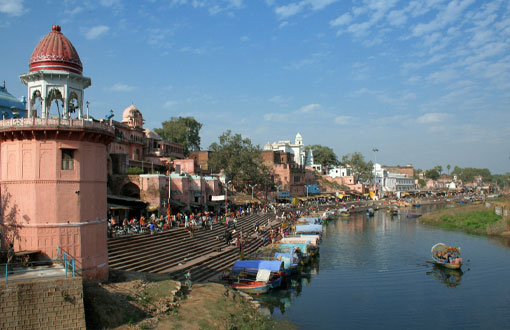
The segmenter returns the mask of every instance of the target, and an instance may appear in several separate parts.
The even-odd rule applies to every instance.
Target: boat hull
[[[434,264],[450,269],[460,269],[462,265],[460,262],[460,264],[446,263],[434,260]]]
[[[255,294],[263,294],[268,292],[270,287],[270,284],[261,282],[251,282],[249,283],[233,283],[232,282],[231,287],[235,289],[246,293]]]

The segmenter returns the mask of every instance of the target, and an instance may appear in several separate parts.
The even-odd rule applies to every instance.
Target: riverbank
[[[492,208],[487,208],[483,205],[468,205],[466,206],[457,206],[450,208],[442,209],[431,212],[424,215],[419,219],[421,223],[447,229],[461,230],[466,232],[484,235],[497,235],[510,236],[510,221],[495,213]]]
[[[111,282],[99,284],[87,284],[84,289],[84,294],[87,328],[102,329],[233,329],[296,329],[291,324],[262,315],[250,298],[223,285],[214,283],[195,284],[190,291],[178,281],[169,279],[169,275],[118,271],[112,271]]]

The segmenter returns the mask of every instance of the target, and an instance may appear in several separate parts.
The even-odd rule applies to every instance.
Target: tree
[[[335,166],[339,164],[337,156],[332,149],[326,146],[316,145],[306,146],[304,151],[308,152],[311,149],[313,153],[314,161],[315,164],[320,164],[324,167]]]
[[[448,175],[450,174],[451,165],[449,164],[445,167],[447,167]]]
[[[437,180],[440,176],[440,174],[437,168],[437,167],[430,169],[425,171],[425,177],[428,179]]]
[[[156,128],[155,131],[165,141],[178,143],[184,145],[184,152],[185,156],[188,156],[190,151],[200,150],[200,143],[201,141],[199,133],[203,125],[192,117],[180,117],[173,117],[169,120],[162,123],[162,128]]]
[[[439,173],[440,176],[442,173],[442,171],[443,169],[441,165],[438,165],[433,168]]]
[[[227,180],[231,180],[236,190],[241,190],[248,191],[248,184],[256,184],[260,185],[258,189],[261,190],[270,186],[270,170],[262,163],[260,147],[252,145],[251,140],[247,138],[243,138],[240,134],[233,134],[229,129],[219,137],[219,143],[213,142],[208,149],[212,152],[209,163],[210,167],[213,172],[219,172],[223,170]]]
[[[457,166],[455,166],[453,172],[452,170],[452,175],[455,175],[461,180],[465,183],[474,181],[476,176],[480,176],[484,182],[491,182],[492,178],[492,176],[490,170],[486,169],[470,168],[461,168]]]
[[[361,153],[357,152],[353,152],[355,153],[344,155],[342,158],[342,163],[346,165],[350,165],[355,176],[358,182],[369,182],[373,177],[373,163],[370,161],[365,163],[364,157]]]

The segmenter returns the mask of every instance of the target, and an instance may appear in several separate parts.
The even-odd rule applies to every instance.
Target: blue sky
[[[133,103],[142,111],[148,128],[160,127],[161,122],[173,116],[193,116],[202,123],[202,148],[206,148],[228,128],[262,146],[268,141],[293,140],[297,132],[301,132],[305,144],[320,144],[332,147],[338,156],[357,151],[362,152],[367,159],[374,160],[373,148],[378,148],[377,161],[389,165],[413,164],[417,168],[429,169],[435,165],[488,168],[494,173],[510,172],[510,1],[439,0],[409,1],[383,0],[306,0],[296,1],[260,0],[186,0],[148,1],[104,0],[96,1],[78,0],[19,1],[0,0],[1,80],[6,80],[9,92],[16,96],[26,95],[26,90],[17,77],[28,70],[28,60],[38,41],[50,32],[52,24],[59,24],[78,52],[84,65],[84,75],[92,78],[92,85],[85,92],[93,116],[102,117],[112,108],[119,120],[123,109]]]

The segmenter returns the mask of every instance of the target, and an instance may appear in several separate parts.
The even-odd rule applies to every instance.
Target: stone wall
[[[74,278],[48,279],[41,279],[30,281],[20,281],[4,283],[0,283],[0,329],[86,329],[83,299],[83,287],[81,278]]]

